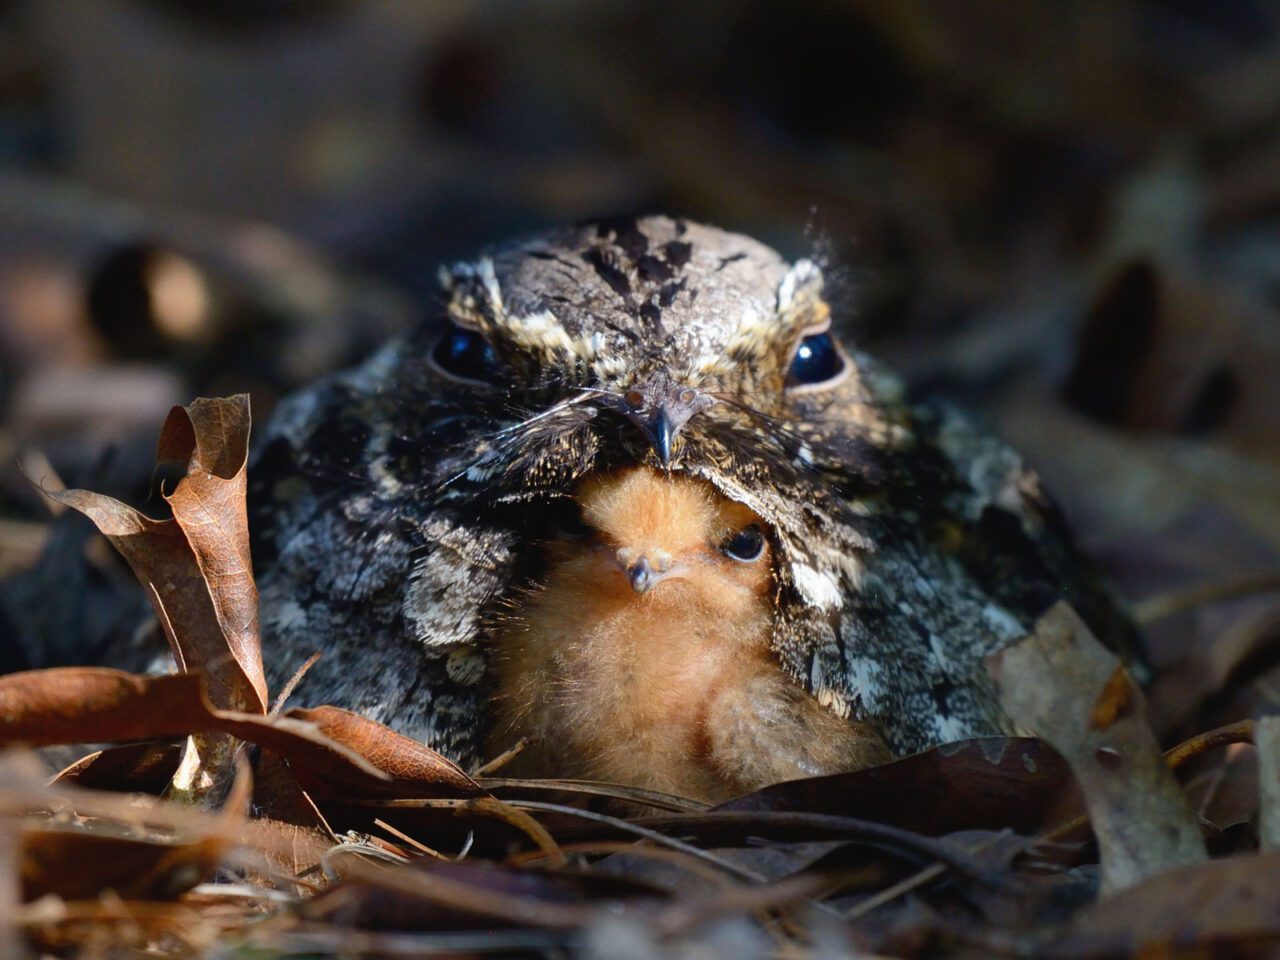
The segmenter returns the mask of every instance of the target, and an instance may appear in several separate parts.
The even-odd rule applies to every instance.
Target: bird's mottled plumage
[[[306,702],[330,701],[368,713],[468,764],[481,757],[491,719],[488,647],[507,598],[539,576],[537,548],[553,507],[593,472],[646,462],[701,479],[766,520],[778,591],[771,643],[784,670],[833,713],[871,722],[898,754],[954,738],[1009,731],[981,665],[984,656],[1016,638],[1051,600],[1065,595],[1116,646],[1129,642],[1129,628],[1071,546],[1056,512],[1017,455],[948,408],[907,404],[896,381],[861,353],[845,352],[845,373],[825,385],[788,386],[788,373],[799,341],[832,323],[819,266],[805,259],[793,264],[751,238],[679,220],[652,217],[571,227],[497,249],[481,259],[442,271],[443,303],[438,315],[353,370],[327,380],[281,405],[251,472],[267,661],[286,674],[316,649],[325,651],[297,695]],[[439,341],[453,330],[484,364],[477,383],[441,371]]]

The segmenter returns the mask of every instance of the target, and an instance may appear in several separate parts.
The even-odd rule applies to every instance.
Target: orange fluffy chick
[[[782,671],[769,648],[774,589],[770,552],[760,519],[746,507],[724,498],[699,481],[638,468],[586,481],[575,494],[583,522],[582,536],[554,541],[547,548],[548,568],[541,587],[528,593],[499,636],[496,657],[500,719],[490,745],[494,753],[522,736],[538,745],[522,758],[521,771],[533,775],[606,780],[714,802],[781,780],[857,769],[888,758],[888,750],[873,730],[830,713]]]

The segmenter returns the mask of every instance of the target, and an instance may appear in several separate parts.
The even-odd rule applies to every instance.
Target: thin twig
[[[880,891],[850,908],[844,914],[844,920],[849,921],[856,920],[900,896],[925,885],[945,873],[949,866],[938,861],[917,873]],[[1007,831],[1002,831],[994,836],[987,838],[971,847],[967,848],[967,853],[971,855],[979,853],[991,846],[1007,835]]]
[[[474,769],[471,773],[472,779],[482,777],[503,767],[531,745],[531,740],[527,737],[521,737],[515,744],[495,757]]]
[[[691,844],[616,817],[564,805],[534,801],[511,800],[510,804],[524,809],[561,814],[607,826],[620,832],[649,840],[662,846],[681,851],[692,857],[711,864],[732,875],[755,882],[763,882],[766,878],[756,872],[722,859]],[[351,800],[352,805],[388,809],[456,809],[468,801],[452,799],[428,799],[422,800]]]
[[[1265,593],[1280,592],[1280,572],[1269,572],[1232,579],[1201,584],[1190,588],[1161,593],[1138,602],[1132,608],[1135,619],[1144,626],[1189,609]]]
[[[969,858],[933,838],[879,822],[832,815],[789,811],[712,811],[702,813],[644,818],[638,822],[647,827],[688,833],[708,829],[740,828],[755,835],[773,830],[799,831],[820,836],[872,845],[898,853],[906,852],[941,862],[992,891],[1007,892],[1013,886],[1006,878],[991,873]]]
[[[514,804],[491,797],[479,797],[463,801],[456,810],[457,814],[477,813],[499,819],[525,833],[547,857],[552,868],[561,868],[568,862],[556,841],[546,829],[534,818]]]
[[[306,660],[294,673],[279,693],[269,712],[270,716],[278,716],[285,704],[308,671],[323,655],[321,651],[317,651]]]
[[[709,804],[661,792],[599,781],[536,779],[481,778],[477,782],[486,789],[515,789],[545,792],[568,793],[602,797],[677,812],[694,812],[709,809]]]
[[[425,855],[441,860],[450,861],[451,859],[380,819],[374,819],[374,824],[388,833]]]
[[[1171,768],[1177,769],[1189,760],[1212,749],[1236,743],[1253,743],[1255,725],[1253,720],[1248,719],[1222,726],[1193,736],[1165,752],[1165,760]]]
[[[728,883],[722,871],[712,869],[703,861],[690,857],[682,851],[663,847],[649,846],[645,840],[629,840],[625,841],[596,841],[561,845],[560,849],[567,855],[578,855],[585,856],[618,854],[652,860],[677,866],[709,882],[722,886]],[[542,851],[527,851],[514,854],[507,859],[508,864],[519,867],[529,865],[547,859]]]

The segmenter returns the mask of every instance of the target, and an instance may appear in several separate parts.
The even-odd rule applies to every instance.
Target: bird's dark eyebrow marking
[[[640,333],[634,330],[611,321],[605,321],[605,326],[612,331],[621,335],[633,343],[638,343],[642,338]]]
[[[684,241],[670,241],[663,246],[668,263],[676,269],[682,268],[690,261],[692,252],[692,244]],[[676,232],[680,235],[684,231],[678,227]]]
[[[661,308],[655,303],[648,301],[641,305],[639,309],[640,316],[649,323],[656,328],[661,326]]]
[[[546,261],[553,261],[572,270],[577,270],[576,265],[566,258],[552,251],[540,250],[531,250],[528,255],[534,258]]]
[[[683,291],[687,283],[687,278],[682,278],[676,281],[664,284],[660,290],[658,296],[658,302],[661,307],[665,308],[670,306],[681,291]]]
[[[603,220],[597,226],[597,237],[606,238],[612,232],[614,244],[634,262],[647,253],[649,248],[649,239],[640,229],[635,217],[623,217]]]
[[[631,289],[630,281],[625,272],[601,249],[596,248],[583,253],[582,257],[609,286],[620,296],[624,298],[630,297]]]
[[[644,255],[636,261],[637,269],[642,277],[648,280],[663,282],[668,280],[674,275],[674,270],[667,263],[652,255]]]
[[[730,264],[744,259],[748,256],[745,252],[740,252],[732,255],[720,258],[717,271],[722,270]]]

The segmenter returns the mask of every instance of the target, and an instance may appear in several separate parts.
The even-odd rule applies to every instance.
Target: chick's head
[[[701,481],[640,467],[588,479],[576,490],[578,544],[560,547],[579,553],[579,571],[601,592],[633,598],[637,602],[677,602],[692,589],[702,602],[724,607],[757,602],[768,594],[772,581],[770,549],[762,520],[746,506],[723,497]]]

